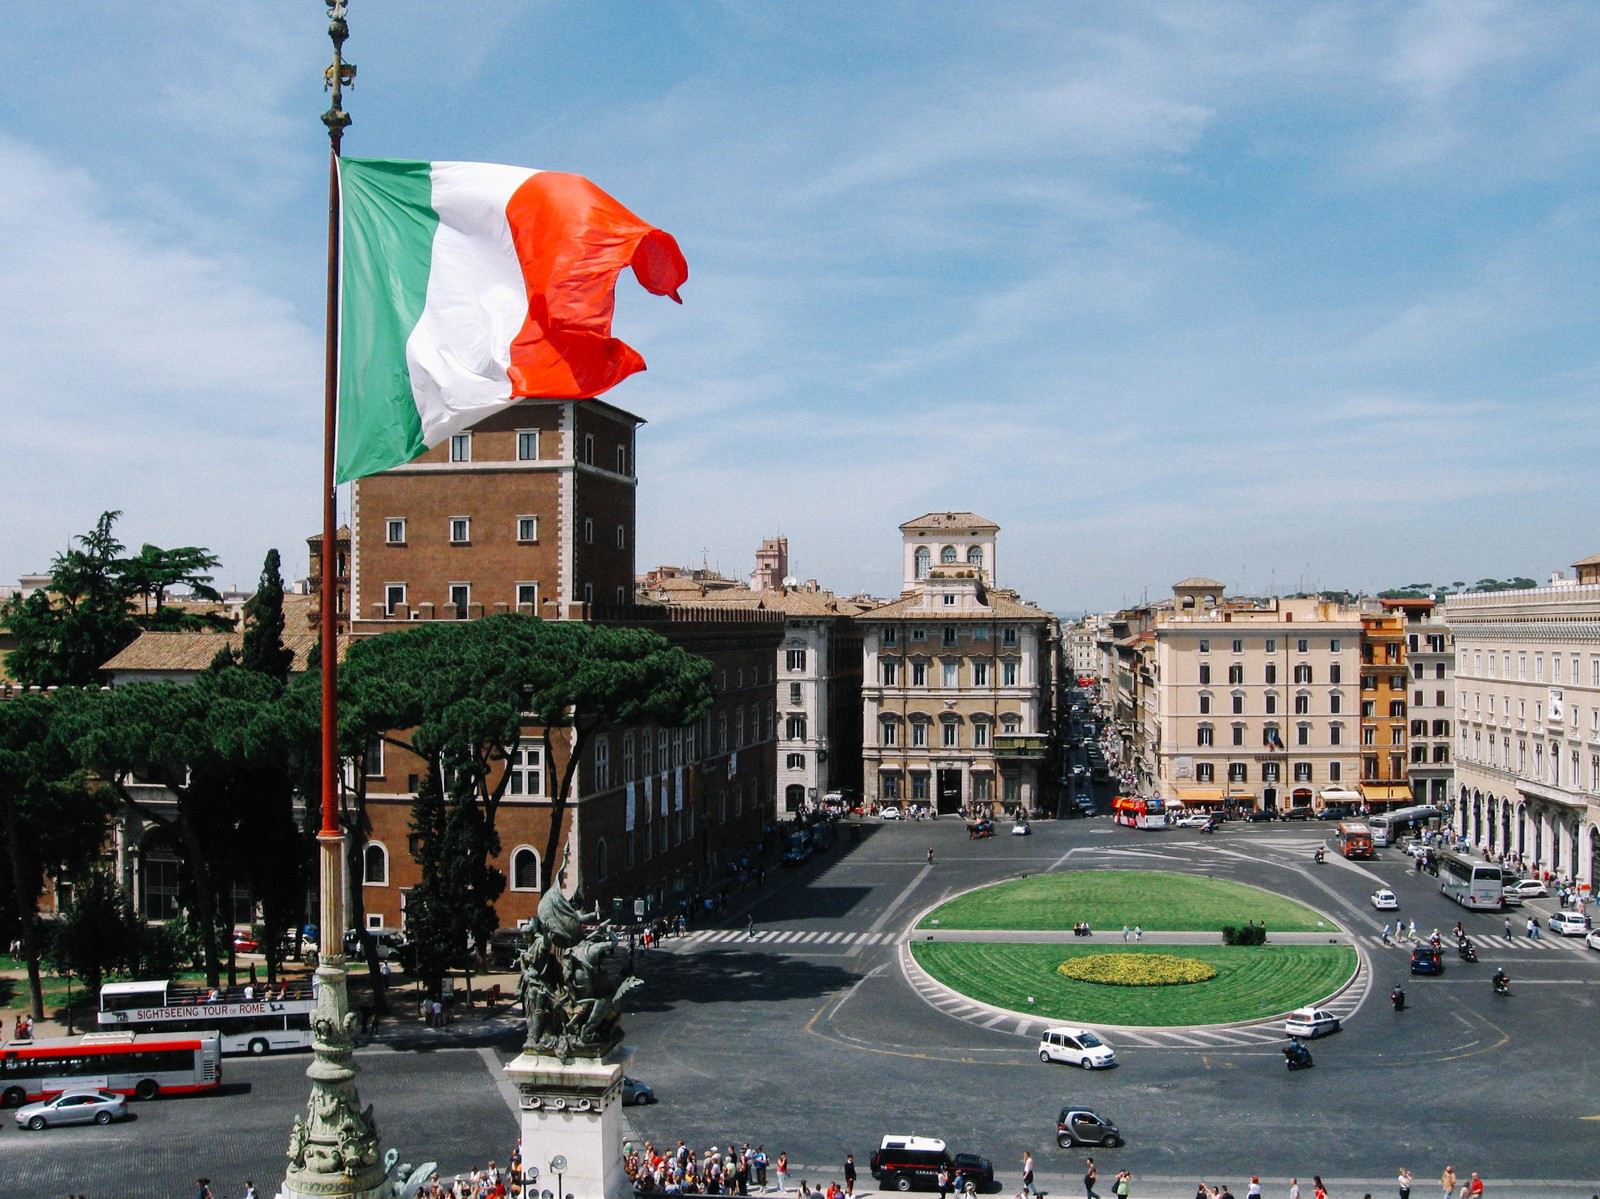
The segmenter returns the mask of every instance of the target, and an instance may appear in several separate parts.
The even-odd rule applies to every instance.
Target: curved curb
[[[910,923],[905,936],[896,947],[902,976],[917,995],[941,1013],[969,1024],[979,1024],[992,1032],[995,1020],[1008,1017],[1030,1024],[1026,1030],[1031,1038],[1036,1030],[1030,1026],[1037,1024],[1040,1030],[1059,1024],[1063,1018],[1049,1018],[984,1002],[954,988],[929,973],[916,960],[912,951],[922,921],[934,910],[960,896],[1001,884],[992,882],[948,894],[919,912]],[[1137,1037],[1256,1030],[1280,1023],[1294,1008],[1267,1016],[1238,1021],[1189,1025],[1122,1025],[1098,1023],[1082,1025],[1096,1030]],[[1355,954],[1356,966],[1349,977],[1316,1005],[1327,1006],[1359,986],[1348,1014],[1352,1015],[1363,1006],[1371,991],[1372,968],[1367,952],[1349,929],[1326,913],[1312,907],[1327,919]],[[990,1023],[985,1026],[979,1018],[954,1015],[927,997],[931,990],[985,1012]],[[1274,1031],[1274,1040],[1283,1037],[1280,1029]],[[1180,1048],[1176,1046],[1152,1046],[1148,1048]]]

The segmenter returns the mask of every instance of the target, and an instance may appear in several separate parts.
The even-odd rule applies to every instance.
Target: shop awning
[[[1410,785],[1406,783],[1365,783],[1361,783],[1361,793],[1367,802],[1383,802],[1388,803],[1411,800],[1413,795]]]
[[[1221,788],[1211,787],[1189,787],[1177,786],[1172,788],[1172,799],[1184,804],[1197,803],[1221,803],[1225,797],[1224,792]]]
[[[1341,788],[1329,787],[1322,790],[1319,795],[1324,803],[1360,803],[1363,798],[1362,792]]]

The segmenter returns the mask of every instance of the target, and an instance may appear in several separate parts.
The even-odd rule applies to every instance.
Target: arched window
[[[914,556],[914,578],[921,579],[926,577],[931,563],[931,553],[927,546],[923,546],[916,549]]]
[[[538,891],[540,883],[540,865],[538,852],[529,846],[522,846],[512,851],[510,889],[524,891]]]
[[[388,882],[388,856],[385,846],[379,842],[370,842],[363,851],[363,885],[385,886]]]
[[[947,545],[941,548],[940,560],[942,564],[954,564],[958,562],[958,552],[956,547],[952,545]]]
[[[798,812],[803,808],[806,794],[806,787],[802,784],[789,784],[785,790],[785,799],[786,811],[793,812]]]
[[[983,566],[983,551],[981,546],[974,545],[970,547],[967,552],[967,564],[978,569]]]

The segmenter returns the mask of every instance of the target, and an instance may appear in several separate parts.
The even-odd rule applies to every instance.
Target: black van
[[[870,1156],[870,1171],[881,1189],[910,1190],[937,1190],[940,1169],[949,1169],[951,1191],[960,1192],[969,1181],[977,1191],[984,1191],[993,1183],[993,1167],[989,1160],[974,1154],[951,1154],[942,1139],[916,1136],[889,1136],[882,1137],[881,1147]]]

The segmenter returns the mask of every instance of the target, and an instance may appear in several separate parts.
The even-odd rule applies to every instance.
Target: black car
[[[1061,1108],[1057,1126],[1057,1144],[1064,1149],[1079,1145],[1121,1146],[1124,1142],[1117,1126],[1091,1109],[1071,1106]]]
[[[1272,808],[1252,809],[1246,817],[1247,822],[1254,823],[1275,821],[1277,814]]]
[[[1327,821],[1345,820],[1350,814],[1349,809],[1342,805],[1330,804],[1322,809],[1317,815],[1317,819]]]
[[[892,1189],[904,1192],[914,1189],[937,1190],[940,1171],[947,1171],[953,1191],[960,1193],[969,1181],[977,1191],[985,1191],[993,1184],[993,1168],[990,1160],[972,1153],[951,1154],[942,1139],[917,1136],[889,1136],[882,1137],[881,1145],[869,1158],[869,1169],[881,1189]]]
[[[1281,813],[1282,820],[1310,820],[1313,815],[1312,808],[1308,805],[1293,806]]]

